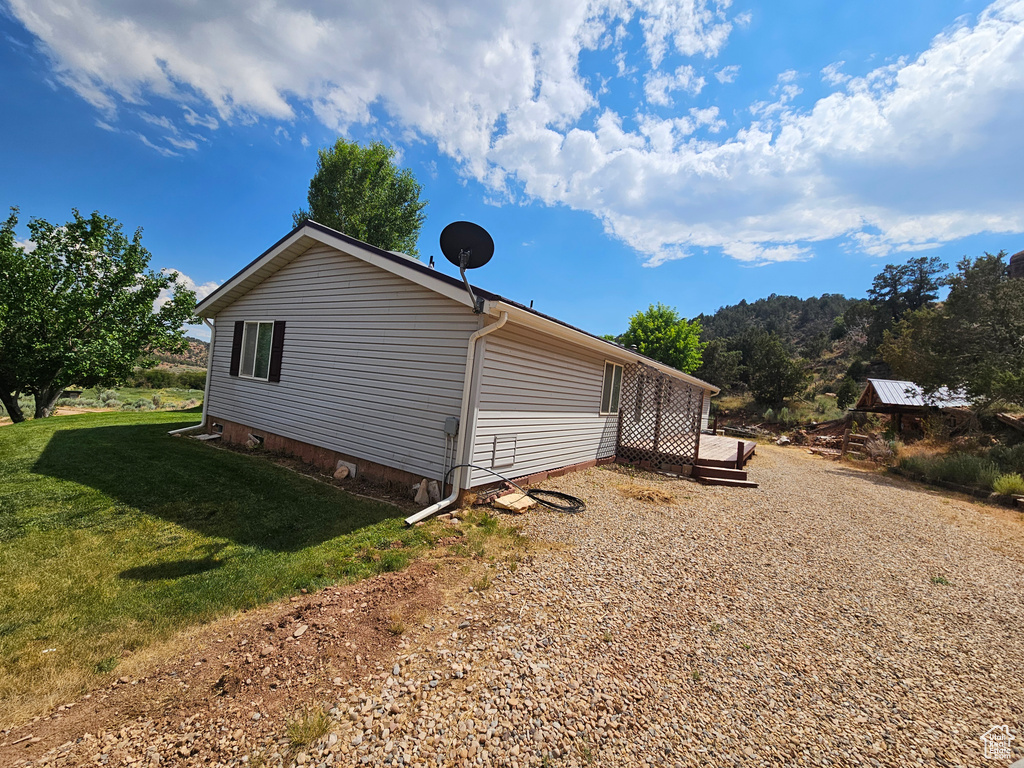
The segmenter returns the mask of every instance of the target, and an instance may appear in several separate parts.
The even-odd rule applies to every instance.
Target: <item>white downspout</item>
[[[498,321],[474,332],[469,338],[467,350],[467,357],[460,415],[458,440],[452,480],[452,490],[449,496],[436,503],[405,519],[406,525],[412,525],[428,518],[454,502],[458,497],[461,490],[463,467],[458,466],[465,463],[465,452],[471,436],[466,435],[463,430],[467,429],[470,396],[475,358],[476,343],[478,339],[502,328],[508,320],[508,312],[502,311]]]
[[[201,422],[195,425],[170,431],[167,434],[175,435],[199,429],[205,427],[207,422],[207,410],[210,388],[212,380],[212,366],[215,338],[216,332],[213,324],[208,319],[204,317],[203,321],[211,331],[211,337],[210,344],[208,348],[208,357],[207,374],[205,387]]]

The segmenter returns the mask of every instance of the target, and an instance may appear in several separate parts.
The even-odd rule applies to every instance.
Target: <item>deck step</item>
[[[711,485],[731,487],[758,488],[758,483],[754,481],[713,477],[698,477],[694,478],[700,483],[704,485]]]
[[[738,480],[747,480],[748,476],[746,471],[732,468],[719,467],[698,464],[694,466],[693,473],[693,477],[716,478]]]

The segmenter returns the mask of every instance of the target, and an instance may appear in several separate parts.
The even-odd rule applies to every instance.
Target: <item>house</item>
[[[612,461],[618,456],[684,471],[695,459],[706,401],[719,390],[705,382],[485,290],[474,289],[483,302],[478,314],[463,283],[404,255],[384,251],[311,221],[300,225],[198,304],[197,315],[213,321],[203,428],[229,442],[249,442],[289,453],[330,470],[345,462],[370,479],[410,484],[421,479],[453,479],[456,491],[495,482],[495,474],[534,481],[553,474]],[[454,466],[473,463],[469,472]]]
[[[890,414],[896,432],[901,433],[904,425],[903,420],[905,416],[920,418],[939,411],[948,412],[969,408],[972,404],[963,391],[951,391],[944,387],[932,394],[926,394],[920,386],[912,382],[869,378],[865,388],[854,407],[856,411]]]

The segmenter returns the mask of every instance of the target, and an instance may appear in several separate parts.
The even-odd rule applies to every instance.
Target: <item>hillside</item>
[[[804,354],[804,350],[820,354],[826,345],[837,317],[841,316],[857,301],[838,294],[830,294],[802,299],[795,296],[773,295],[750,303],[744,300],[737,304],[722,307],[713,314],[697,316],[702,326],[702,339],[706,341],[739,337],[752,329],[775,333],[792,352]]]
[[[182,354],[170,354],[159,352],[150,353],[152,357],[161,362],[176,365],[205,368],[207,364],[207,359],[209,343],[189,336],[187,340],[189,344],[188,349]]]

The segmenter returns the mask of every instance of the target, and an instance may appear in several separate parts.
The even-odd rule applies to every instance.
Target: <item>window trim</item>
[[[259,381],[269,381],[273,346],[274,326],[276,321],[270,320],[244,320],[239,363],[238,377]],[[264,325],[271,326],[267,341],[267,373],[265,377],[256,376],[255,371],[258,352],[260,329]],[[256,326],[256,340],[254,344],[251,371],[247,373],[243,371],[242,364],[245,354],[246,341],[248,337],[250,326]]]
[[[605,360],[602,372],[602,388],[601,397],[599,405],[599,414],[603,416],[618,415],[621,407],[621,386],[623,374],[623,365],[610,360]],[[607,378],[608,370],[608,365],[612,366],[612,374],[610,382]],[[613,410],[611,401],[613,392],[616,396]],[[605,411],[606,394],[609,409]],[[618,387],[616,391],[616,372],[618,377]],[[610,386],[611,390],[607,391],[605,386]]]

